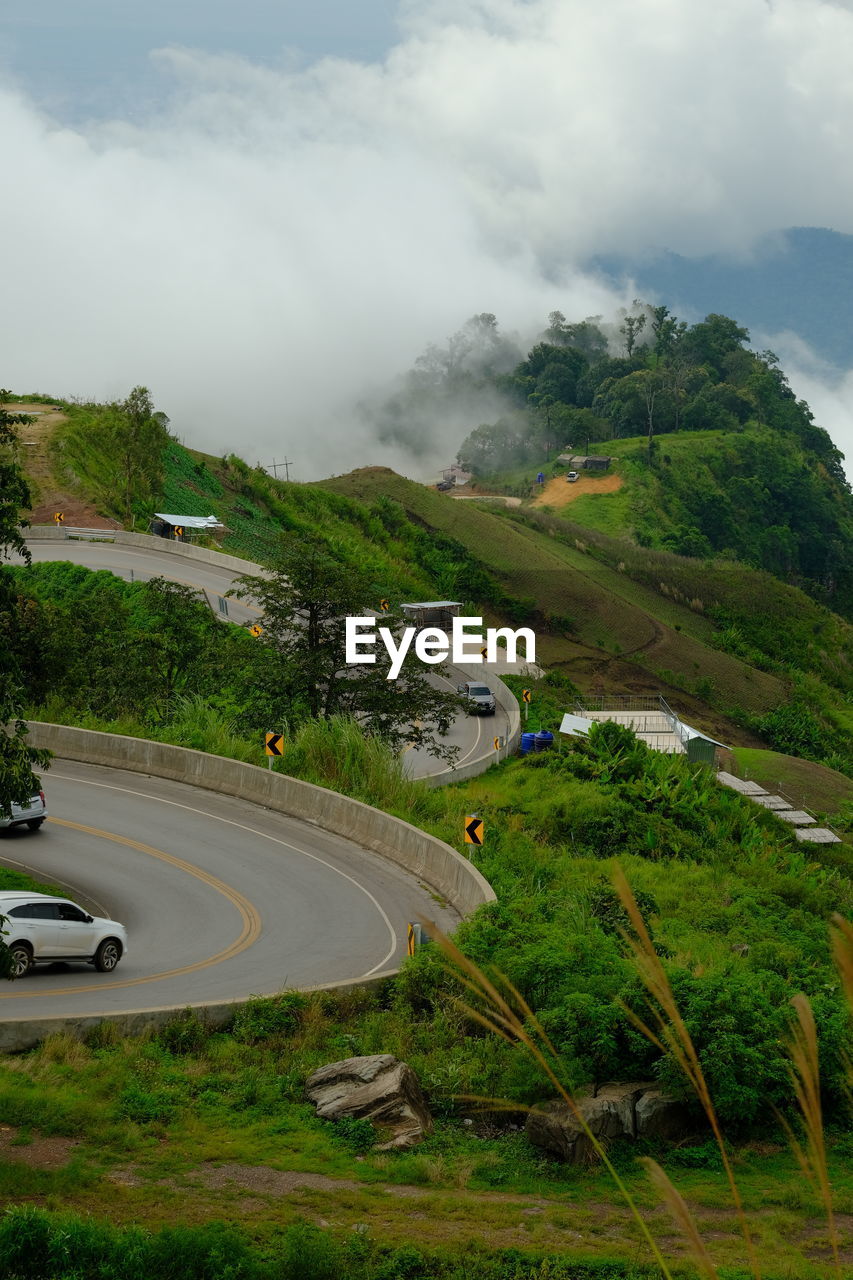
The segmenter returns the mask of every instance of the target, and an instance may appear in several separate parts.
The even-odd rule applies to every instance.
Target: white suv
[[[43,790],[32,796],[27,804],[22,806],[12,803],[11,808],[11,818],[0,812],[0,828],[26,825],[30,830],[37,830],[43,823],[47,815],[45,796]]]
[[[14,958],[14,978],[22,977],[36,964],[59,962],[88,962],[101,972],[111,972],[127,950],[127,938],[125,926],[113,920],[94,917],[72,901],[44,894],[21,891],[0,891],[0,914],[6,918],[0,931]]]

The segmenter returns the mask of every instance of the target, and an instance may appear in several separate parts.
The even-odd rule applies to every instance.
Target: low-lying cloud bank
[[[109,399],[144,381],[186,442],[213,452],[232,449],[262,463],[287,452],[302,479],[378,462],[420,474],[451,457],[460,438],[459,423],[437,423],[431,456],[418,462],[381,444],[355,405],[477,312],[494,311],[503,326],[533,335],[555,307],[574,320],[628,303],[581,269],[592,254],[665,246],[682,253],[743,252],[770,227],[821,224],[852,232],[853,174],[848,158],[853,102],[846,52],[853,42],[853,12],[839,0],[615,0],[593,7],[582,0],[420,0],[402,8],[403,37],[381,66],[328,59],[296,72],[175,48],[154,53],[173,76],[174,94],[160,114],[139,125],[116,121],[73,130],[46,118],[14,87],[0,91],[0,153],[7,182],[0,218],[4,255],[3,385]],[[851,377],[832,390],[814,369],[794,381],[841,447],[851,454]]]

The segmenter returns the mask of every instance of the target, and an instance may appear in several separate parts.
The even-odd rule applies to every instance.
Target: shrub
[[[145,1089],[137,1082],[131,1082],[119,1096],[118,1105],[120,1114],[135,1123],[142,1124],[169,1121],[174,1113],[174,1102],[166,1091]]]
[[[177,1014],[164,1025],[158,1036],[159,1043],[171,1053],[177,1055],[192,1054],[201,1051],[209,1038],[211,1029],[208,1020],[189,1007]]]
[[[784,983],[778,982],[772,998],[757,984],[755,974],[733,970],[696,977],[682,974],[672,977],[675,997],[698,1054],[722,1126],[731,1134],[744,1131],[772,1106],[781,1106],[790,1095],[789,1059],[783,1047],[787,1016]],[[683,1078],[669,1057],[660,1064],[663,1084],[683,1092]]]
[[[274,997],[253,997],[235,1015],[231,1033],[242,1044],[256,1044],[273,1036],[288,1036],[295,1030],[308,1003],[307,997],[298,991],[286,991]]]
[[[367,1119],[355,1117],[342,1117],[337,1120],[329,1123],[331,1135],[337,1144],[357,1154],[363,1154],[371,1150],[375,1146],[377,1136],[373,1124]]]

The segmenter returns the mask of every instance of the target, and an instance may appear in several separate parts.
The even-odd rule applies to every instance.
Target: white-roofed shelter
[[[155,513],[150,526],[151,532],[157,536],[170,539],[185,540],[201,533],[224,529],[225,527],[214,514],[203,516],[183,515],[172,513]]]

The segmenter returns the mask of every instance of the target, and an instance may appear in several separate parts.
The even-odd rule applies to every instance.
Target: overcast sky
[[[614,310],[621,302],[581,269],[593,254],[665,247],[685,254],[721,251],[745,255],[768,229],[811,224],[853,233],[853,76],[853,13],[847,0],[477,0],[242,0],[150,0],[146,5],[109,0],[6,0],[0,24],[0,159],[5,177],[0,219],[4,296],[1,382],[18,390],[109,399],[145,382],[186,442],[214,452],[233,449],[254,460],[288,452],[301,479],[380,462],[418,471],[376,445],[351,411],[357,399],[408,366],[427,342],[442,340],[474,312],[494,311],[504,328],[533,333],[555,306],[571,318]],[[806,351],[793,370],[841,447],[852,454],[853,377],[831,388]],[[459,437],[437,424],[436,464],[453,456]]]

